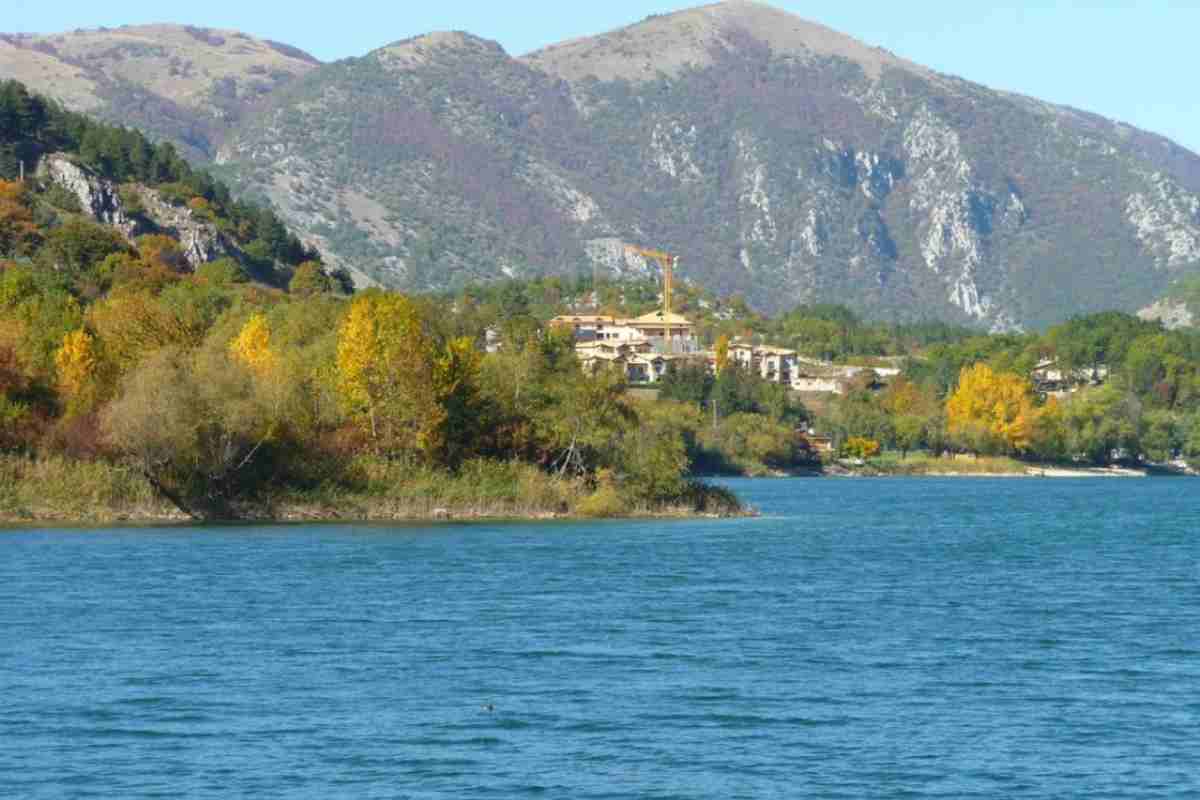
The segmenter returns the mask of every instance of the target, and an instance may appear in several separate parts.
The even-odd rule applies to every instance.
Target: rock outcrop
[[[129,238],[137,233],[138,224],[126,211],[114,185],[91,170],[76,163],[68,156],[56,153],[44,157],[38,167],[37,177],[58,185],[76,198],[82,210],[100,222],[116,227]]]
[[[157,229],[168,233],[177,239],[186,259],[193,269],[199,266],[233,254],[234,250],[214,224],[199,218],[193,210],[185,206],[175,206],[165,201],[157,191],[139,186],[137,190],[145,210],[145,215]]]
[[[90,169],[77,163],[65,154],[57,153],[43,157],[36,173],[41,180],[56,184],[72,194],[78,201],[82,210],[99,222],[115,227],[130,240],[140,235],[153,232],[164,232],[177,239],[186,260],[193,270],[201,265],[234,254],[234,249],[215,225],[201,218],[190,207],[173,205],[165,200],[158,191],[141,185],[132,184],[127,187],[134,195],[141,207],[134,214],[127,208],[116,186]]]
[[[1149,321],[1159,321],[1169,330],[1191,327],[1196,326],[1196,318],[1185,302],[1169,299],[1163,299],[1139,311],[1138,315],[1141,319]]]

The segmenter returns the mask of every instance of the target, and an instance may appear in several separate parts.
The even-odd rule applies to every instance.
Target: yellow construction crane
[[[668,345],[671,341],[670,332],[670,317],[672,310],[674,269],[678,266],[679,257],[657,250],[644,248],[632,245],[626,245],[626,251],[660,262],[663,275],[663,302],[665,339]]]

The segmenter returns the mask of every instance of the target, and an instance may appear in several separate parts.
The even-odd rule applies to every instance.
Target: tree
[[[126,291],[111,294],[102,301],[91,306],[88,311],[89,326],[94,330],[104,344],[106,355],[120,372],[126,372],[142,361],[148,355],[164,347],[187,345],[190,338],[179,321],[163,307],[153,295],[145,291]]]
[[[863,460],[871,458],[879,454],[881,447],[879,442],[875,440],[862,437],[851,437],[842,445],[842,452],[844,456],[851,458],[863,459]]]
[[[1200,413],[1193,415],[1193,416],[1184,447],[1184,455],[1192,469],[1196,469],[1200,470]]]
[[[448,342],[436,362],[434,375],[438,401],[444,413],[440,438],[442,449],[438,459],[449,465],[457,466],[475,451],[479,442],[479,433],[486,417],[479,391],[481,355],[470,337],[459,337]]]
[[[708,404],[714,380],[705,361],[698,360],[671,361],[659,384],[659,399],[691,403],[701,408]]]
[[[926,440],[926,418],[913,414],[905,414],[894,418],[893,427],[896,447],[901,450],[902,457],[906,459],[909,452],[918,449]]]
[[[629,495],[639,502],[652,502],[679,495],[686,486],[685,476],[689,465],[688,443],[702,423],[700,410],[695,405],[658,400],[658,402],[638,402],[633,406],[637,423],[624,428],[620,440],[618,459],[618,466]]]
[[[715,370],[718,376],[722,373],[729,362],[729,354],[730,340],[727,335],[723,334],[717,338],[714,348],[715,366]]]
[[[72,276],[87,272],[97,267],[110,255],[126,251],[128,246],[121,234],[113,228],[73,217],[54,229],[46,236],[45,243],[39,254],[39,258],[45,259],[50,267]]]
[[[227,288],[248,282],[248,277],[244,269],[237,261],[226,257],[202,264],[195,269],[195,275],[198,282],[215,287]]]
[[[0,256],[20,256],[29,255],[38,243],[41,237],[28,204],[27,190],[19,183],[0,180]]]
[[[83,328],[69,332],[64,338],[62,345],[57,352],[55,358],[59,392],[66,402],[66,414],[70,417],[91,410],[99,396],[103,363],[97,352],[97,343],[94,337]]]
[[[1096,464],[1110,463],[1116,454],[1124,453],[1136,455],[1140,449],[1139,432],[1141,425],[1142,408],[1140,402],[1117,385],[1109,384],[1104,386],[1091,388],[1075,393],[1063,407],[1063,420],[1068,454],[1074,458],[1081,458]]]
[[[162,349],[147,358],[124,380],[120,394],[101,414],[101,426],[108,444],[147,479],[157,491],[183,511],[194,517],[229,516],[228,504],[236,495],[248,493],[268,475],[254,472],[258,458],[277,433],[281,422],[278,405],[259,391],[251,372],[218,348],[204,348],[190,355],[175,349]]]
[[[345,411],[366,431],[378,453],[410,453],[432,460],[438,451],[447,411],[440,406],[435,376],[435,347],[427,329],[427,324],[415,302],[400,294],[374,291],[361,294],[353,302],[339,330],[337,361],[339,391]]]
[[[1142,419],[1142,429],[1139,437],[1141,454],[1152,462],[1163,463],[1170,461],[1185,447],[1188,431],[1183,426],[1182,421],[1175,413],[1165,410],[1154,410],[1146,413]]]
[[[1036,409],[1031,435],[1030,452],[1039,459],[1045,461],[1056,461],[1066,458],[1069,454],[1069,444],[1064,409],[1055,397],[1049,397],[1042,407]]]
[[[161,234],[150,234],[139,237],[136,241],[137,250],[143,260],[148,264],[162,268],[172,272],[179,273],[191,271],[191,266],[178,242],[169,236]]]
[[[962,371],[957,388],[946,404],[947,421],[950,434],[964,446],[975,452],[989,452],[1000,451],[1014,453],[1025,451],[1030,447],[1034,412],[1032,388],[1028,381],[1015,374],[994,372],[986,364],[977,364]]]
[[[577,380],[553,383],[548,387],[550,400],[531,421],[551,463],[560,475],[571,474],[584,475],[601,466],[614,466],[616,446],[624,432],[637,418],[624,399],[626,387],[623,377],[613,370],[602,370],[592,376],[581,376]]]
[[[229,350],[233,358],[249,369],[258,376],[265,377],[273,374],[278,365],[278,358],[271,348],[271,332],[265,316],[259,312],[249,318],[237,336],[230,342]]]
[[[755,413],[760,411],[758,384],[762,378],[737,364],[729,364],[715,380],[711,394],[712,400],[716,405],[718,416],[727,416],[737,413]]]
[[[306,261],[297,266],[289,283],[288,288],[289,293],[298,296],[309,296],[328,293],[334,290],[334,282],[325,271],[320,263],[313,261]]]
[[[715,432],[701,431],[701,442],[707,449],[716,451],[723,461],[733,463],[744,471],[759,472],[765,467],[786,468],[795,461],[797,442],[794,429],[788,425],[761,414],[740,412],[723,418]]]

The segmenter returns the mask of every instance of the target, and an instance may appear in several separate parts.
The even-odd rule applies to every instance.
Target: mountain
[[[994,90],[930,70],[769,6],[735,0],[642,21],[627,28],[514,58],[495,43],[461,32],[437,33],[393,44],[355,59],[301,69],[246,107],[219,136],[214,160],[220,173],[248,195],[266,199],[333,262],[352,268],[360,281],[417,289],[443,288],[481,279],[554,273],[650,273],[654,267],[623,249],[627,242],[663,248],[681,255],[680,274],[722,293],[741,293],[762,310],[778,311],[803,303],[838,302],[883,319],[939,318],[997,329],[1043,326],[1077,313],[1109,308],[1137,310],[1165,296],[1176,282],[1200,270],[1200,157],[1158,136],[1088,113]]]
[[[187,157],[199,162],[210,158],[232,126],[273,91],[319,65],[315,58],[295,48],[231,31],[172,25],[153,25],[76,31],[55,35],[0,35],[0,77],[19,80],[29,88],[108,122],[137,126],[155,137],[173,140]]]

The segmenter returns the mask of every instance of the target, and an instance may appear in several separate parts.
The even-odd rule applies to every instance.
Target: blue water
[[[0,798],[800,798],[1089,798],[1200,797],[1200,485],[1189,480],[910,480],[731,481],[765,516],[749,520],[396,527],[324,526],[0,532]]]

